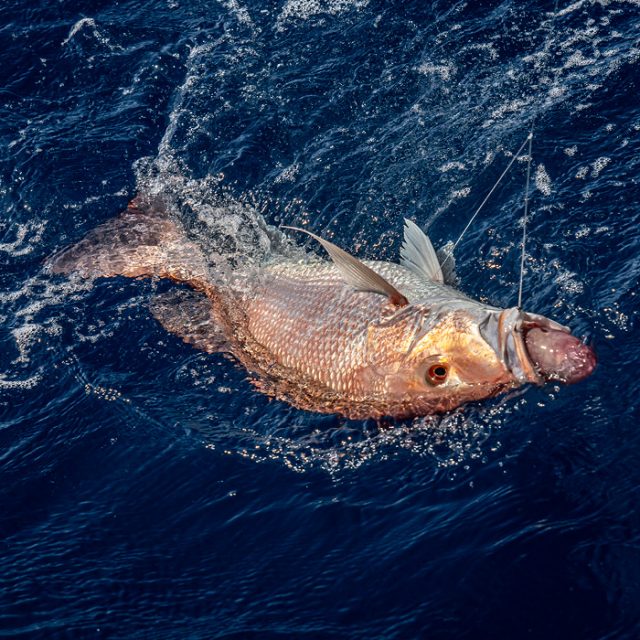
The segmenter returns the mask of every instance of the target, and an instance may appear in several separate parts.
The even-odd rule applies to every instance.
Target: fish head
[[[458,304],[449,302],[440,307],[413,305],[397,318],[398,326],[394,327],[396,344],[401,346],[392,354],[386,349],[386,362],[378,364],[375,370],[380,379],[378,383],[389,404],[395,407],[408,407],[407,411],[392,411],[396,415],[417,415],[452,409],[466,402],[492,397],[503,391],[529,383],[540,385],[550,379],[569,383],[578,381],[589,375],[595,366],[595,356],[592,349],[570,333],[569,329],[543,316],[527,313],[515,308],[503,310],[462,299]],[[387,343],[394,340],[394,336],[388,333],[384,337]]]

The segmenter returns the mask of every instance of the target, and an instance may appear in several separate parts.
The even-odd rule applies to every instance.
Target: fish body
[[[317,410],[337,411],[352,417],[421,415],[449,410],[462,402],[459,393],[443,393],[443,389],[426,381],[427,369],[440,362],[448,362],[448,353],[472,348],[485,369],[485,378],[466,390],[465,401],[491,396],[509,383],[500,366],[490,371],[489,359],[496,357],[490,346],[478,335],[469,314],[476,304],[449,287],[426,281],[400,265],[386,262],[365,262],[407,297],[410,303],[400,309],[378,293],[354,290],[343,278],[338,268],[331,263],[318,261],[307,264],[284,262],[266,268],[255,286],[242,296],[241,306],[246,316],[246,329],[252,340],[266,350],[269,363],[276,362],[288,373],[282,377],[297,380],[296,388],[305,390],[305,402],[290,396],[286,398],[293,403]]]
[[[544,317],[514,309],[503,310],[473,300],[445,282],[443,272],[428,238],[411,223],[406,224],[402,264],[378,261],[359,261],[329,242],[316,236],[333,260],[294,260],[281,257],[255,268],[239,269],[223,282],[211,275],[201,249],[161,208],[137,198],[122,215],[94,230],[82,241],[52,258],[51,271],[93,277],[121,275],[132,277],[164,277],[188,284],[198,293],[171,295],[152,304],[152,310],[164,327],[203,350],[229,352],[247,368],[255,385],[266,393],[304,409],[362,418],[387,416],[407,417],[448,411],[468,401],[479,400],[526,383],[541,384],[548,376],[567,381],[588,376],[595,365],[594,353],[560,325]],[[535,337],[527,347],[527,332]],[[547,342],[558,347],[546,350]],[[534,350],[537,362],[529,355]]]

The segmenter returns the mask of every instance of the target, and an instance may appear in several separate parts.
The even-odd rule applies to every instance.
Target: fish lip
[[[526,348],[524,338],[522,312],[516,308],[501,311],[498,321],[498,335],[499,353],[508,368],[520,384],[531,383],[538,385],[543,383],[542,377],[538,374]]]
[[[530,383],[543,386],[547,379],[539,373],[527,350],[525,339],[527,331],[535,327],[557,330],[570,333],[570,329],[541,315],[525,312],[516,307],[498,312],[491,323],[481,333],[493,348],[520,385]],[[494,330],[488,329],[491,324]]]

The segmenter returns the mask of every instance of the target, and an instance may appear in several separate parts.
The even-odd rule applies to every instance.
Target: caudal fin
[[[206,261],[199,246],[188,239],[177,223],[168,216],[161,203],[145,201],[137,196],[123,213],[92,230],[79,242],[63,250],[49,259],[48,266],[52,273],[78,273],[81,277],[90,278],[107,277],[120,275],[133,278],[155,276],[189,283],[201,289],[206,280]]]

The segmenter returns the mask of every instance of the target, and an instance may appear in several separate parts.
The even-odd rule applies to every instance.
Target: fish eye
[[[448,374],[448,368],[446,364],[442,363],[437,363],[430,366],[427,372],[427,381],[433,385],[439,385],[445,382],[447,378]]]

